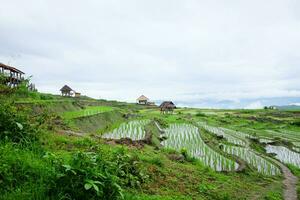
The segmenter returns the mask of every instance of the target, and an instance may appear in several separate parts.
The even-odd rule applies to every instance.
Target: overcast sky
[[[33,75],[33,81],[41,92],[58,93],[60,88],[65,84],[82,93],[97,98],[101,98],[134,101],[142,93],[153,100],[173,100],[183,105],[206,107],[246,107],[251,108],[274,103],[281,99],[285,103],[300,103],[300,0],[146,0],[87,0],[83,1],[69,0],[25,0],[0,0],[0,62],[18,67],[29,75]]]

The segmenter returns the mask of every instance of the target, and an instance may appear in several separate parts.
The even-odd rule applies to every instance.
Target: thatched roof
[[[136,100],[139,101],[148,101],[150,99],[146,97],[147,96],[142,95]]]
[[[6,65],[2,63],[0,63],[0,67],[6,69],[7,70],[11,70],[9,71],[22,74],[26,74],[25,73],[18,69],[14,67]]]
[[[67,91],[65,92],[74,91],[67,85],[63,86],[60,90],[61,91]]]
[[[171,101],[165,101],[158,107],[163,108],[176,108],[175,104]]]

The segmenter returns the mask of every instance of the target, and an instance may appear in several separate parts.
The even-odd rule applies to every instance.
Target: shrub
[[[57,175],[52,182],[48,195],[54,199],[61,199],[65,198],[72,199],[123,199],[123,191],[122,187],[139,187],[141,183],[145,182],[148,178],[148,176],[144,174],[141,168],[139,158],[136,156],[132,156],[126,153],[125,149],[121,148],[109,155],[103,153],[101,149],[98,149],[99,153],[89,152],[78,152],[72,155],[68,162],[67,162],[51,153],[46,154],[45,156],[54,167]]]
[[[94,153],[87,153],[79,152],[72,155],[70,162],[67,164],[59,160],[54,159],[53,161],[56,165],[57,176],[52,185],[49,196],[61,199],[67,197],[70,199],[115,199],[122,198],[123,196],[121,187],[118,183],[119,179],[114,173],[109,163],[104,160],[98,155]]]
[[[164,165],[164,163],[163,163],[161,158],[159,157],[155,157],[151,159],[150,158],[149,163],[156,165],[160,167],[163,167]]]
[[[188,155],[187,150],[186,148],[182,148],[181,151],[182,156],[183,155],[185,159],[188,159]]]
[[[198,117],[206,117],[206,115],[204,113],[200,112],[195,115]]]
[[[36,154],[31,150],[25,149],[21,149],[17,147],[11,143],[2,144],[0,146],[0,156],[1,160],[0,165],[0,186],[1,198],[6,199],[34,199],[33,196],[43,196],[47,189],[45,182],[52,178],[50,177],[54,174],[52,169],[45,160],[42,159],[41,155]],[[20,196],[20,198],[16,197]]]
[[[30,124],[28,115],[20,110],[16,110],[18,109],[11,104],[11,103],[4,102],[0,104],[0,140],[8,140],[17,143],[29,143],[35,140],[37,140],[36,133],[37,132],[35,128]]]
[[[113,158],[113,162],[117,165],[115,170],[117,174],[117,176],[121,178],[122,185],[126,186],[127,187],[140,187],[141,184],[146,182],[149,178],[149,176],[145,174],[142,168],[141,169],[141,164],[140,160],[137,155],[131,155],[127,154],[124,148],[121,148],[114,152]]]
[[[291,122],[291,126],[292,125],[300,127],[300,120],[296,120],[298,121]]]
[[[168,123],[166,122],[167,121],[161,118],[156,117],[155,116],[154,121],[158,122],[159,125],[163,128],[167,128],[168,127]]]

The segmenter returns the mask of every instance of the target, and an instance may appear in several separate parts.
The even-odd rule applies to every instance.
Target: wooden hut
[[[159,106],[161,113],[165,114],[166,113],[173,113],[173,110],[177,108],[176,107],[175,104],[171,101],[165,101]]]
[[[19,85],[24,79],[23,76],[25,73],[18,69],[14,67],[6,65],[2,63],[0,63],[0,74],[1,74],[6,78],[5,83],[7,85],[11,87],[15,87]]]
[[[149,98],[145,97],[147,96],[142,95],[137,99],[137,103],[141,105],[147,105],[149,100]]]
[[[77,92],[75,92],[75,98],[77,98],[81,97],[81,93]]]
[[[73,90],[67,85],[64,86],[60,89],[62,96],[66,96],[69,97],[73,95]]]

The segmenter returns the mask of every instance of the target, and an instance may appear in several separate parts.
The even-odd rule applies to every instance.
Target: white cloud
[[[244,108],[247,109],[259,109],[263,108],[263,106],[261,102],[260,101],[256,101],[256,102],[251,103]]]
[[[57,93],[62,85],[67,84],[86,95],[105,98],[132,101],[142,93],[154,99],[171,99],[183,101],[204,101],[211,98],[216,101],[229,100],[237,103],[245,99],[284,97],[300,97],[300,56],[299,52],[300,42],[300,2],[295,0],[237,1],[232,0],[224,1],[169,0],[163,1],[155,0],[151,1],[129,0],[100,1],[90,0],[86,1],[56,0],[38,1],[30,0],[24,1],[12,0],[8,1],[0,0],[0,62],[7,63],[10,59],[12,64],[18,66],[29,75],[33,75],[33,80],[41,91]],[[12,55],[21,55],[12,61]]]
[[[300,106],[300,103],[292,103],[288,104],[291,105]]]

